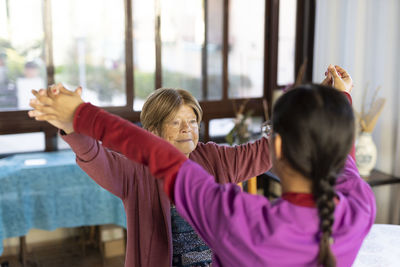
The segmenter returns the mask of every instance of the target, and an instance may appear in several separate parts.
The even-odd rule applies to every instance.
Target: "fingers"
[[[80,95],[78,96],[82,96],[82,87],[80,86],[76,89],[75,89],[74,93]]]
[[[74,92],[72,92],[64,87],[62,83],[58,83],[57,86],[56,84],[52,91],[53,94],[56,95],[60,93],[61,93],[72,96],[73,94],[74,96]]]
[[[42,116],[43,114],[43,113],[37,110],[30,110],[29,112],[28,110],[28,115],[29,117],[34,118],[38,116]]]
[[[58,89],[60,93],[66,94],[71,96],[74,95],[74,92],[72,92],[64,87],[60,82],[58,85],[57,83],[57,88],[55,89]]]
[[[45,109],[44,112],[38,111],[40,110],[34,109],[36,110],[32,110],[28,111],[28,116],[35,119],[35,120],[44,121],[48,121],[53,120],[53,121],[57,120],[57,116],[53,114],[47,114]]]
[[[40,89],[39,91],[39,95],[44,96],[49,96],[47,94],[47,90],[45,89]]]
[[[35,90],[31,90],[31,92],[37,99],[40,95],[39,92]]]
[[[333,65],[329,65],[328,69],[329,73],[333,76],[334,79],[340,79],[340,77],[336,69]]]
[[[69,95],[73,95],[73,92],[70,91],[64,87],[62,83],[57,83],[59,84],[55,84],[48,87],[47,91],[47,95],[52,98],[54,99],[55,97],[61,93],[64,94]]]
[[[55,115],[43,114],[45,115],[30,116],[31,117],[38,121],[52,121],[56,120],[56,116]]]
[[[330,73],[329,73],[321,83],[322,85],[327,86],[331,86],[332,84],[332,77]]]
[[[52,99],[46,95],[44,96],[40,95],[40,93],[39,93],[34,90],[32,90],[32,92],[36,97],[36,99],[31,99],[29,104],[31,105],[32,104],[39,105],[39,104],[51,106],[54,103]]]
[[[37,98],[35,99],[31,99],[30,101],[30,105],[33,104],[39,105],[40,104],[47,105],[51,105],[53,104],[53,100],[47,96],[46,92],[48,92],[44,89],[40,89],[39,92],[35,90],[30,91],[32,92],[32,94]]]
[[[31,104],[33,105],[29,104],[35,109],[33,110],[44,114],[54,114],[52,115],[56,114],[56,110],[53,107],[41,105],[39,104],[40,105]]]
[[[47,95],[52,98],[53,98],[57,95],[59,94],[59,88],[57,87],[58,85],[59,84],[55,85],[56,84],[49,86],[47,90]]]
[[[30,99],[29,106],[30,106],[35,109],[37,109],[37,107],[42,106],[44,105],[38,100],[36,99]]]
[[[337,65],[335,65],[335,68],[338,73],[339,73],[342,78],[345,78],[349,76],[349,75],[346,70],[341,67]]]

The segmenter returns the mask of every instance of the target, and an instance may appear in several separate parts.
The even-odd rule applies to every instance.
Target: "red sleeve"
[[[164,188],[168,196],[172,199],[175,179],[180,167],[187,159],[183,154],[169,143],[132,123],[117,116],[111,114],[103,110],[88,103],[83,103],[76,110],[73,123],[75,131],[89,136],[101,141],[103,145],[121,153],[128,157],[129,159],[149,167],[150,171],[155,177],[165,179]]]
[[[343,91],[344,95],[346,96],[352,106],[352,99],[351,95],[347,92]]]

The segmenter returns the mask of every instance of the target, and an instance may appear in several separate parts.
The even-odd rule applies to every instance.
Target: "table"
[[[374,224],[366,238],[363,243],[355,261],[352,267],[396,267],[400,266],[400,225],[378,224]]]
[[[370,185],[371,187],[378,186],[394,184],[396,184],[400,183],[400,179],[399,177],[395,177],[377,170],[373,170],[370,175],[369,177],[364,178]]]
[[[62,227],[73,227],[106,224],[115,224],[126,228],[126,218],[122,201],[98,185],[90,178],[76,165],[74,153],[69,150],[64,151],[20,154],[1,159],[0,160],[0,256],[3,252],[3,239],[11,237],[25,236],[31,228],[47,230],[52,230]]]

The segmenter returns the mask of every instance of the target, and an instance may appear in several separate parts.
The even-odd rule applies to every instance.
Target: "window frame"
[[[273,90],[278,89],[277,81],[279,14],[279,0],[265,0],[264,41],[263,97],[250,98],[248,103],[254,110],[253,116],[264,116],[263,105],[263,98],[267,99],[270,115]],[[312,73],[315,14],[315,0],[297,0],[295,55],[295,75],[297,75],[302,63],[307,59],[307,66],[303,82],[312,81]],[[203,120],[204,124],[204,134],[201,141],[209,141],[209,121],[213,119],[235,117],[232,100],[228,98],[229,83],[228,78],[228,60],[229,10],[230,0],[223,0],[223,29],[222,86],[222,100],[204,100],[199,102],[204,112]],[[140,118],[140,111],[134,111],[133,106],[134,94],[133,45],[133,34],[132,0],[124,0],[125,32],[125,62],[126,106],[102,107],[110,112],[133,122],[138,122]],[[57,129],[45,122],[38,122],[28,117],[26,109],[16,111],[6,111],[0,112],[0,135],[24,133],[45,132],[45,151],[57,151]],[[47,84],[54,84],[54,72],[52,38],[51,0],[43,0],[44,14],[45,49]],[[155,47],[156,62],[154,88],[160,88],[162,84],[161,39],[160,30],[161,15],[159,7],[161,0],[155,0],[156,9],[155,18],[156,25],[155,36]],[[204,98],[208,95],[207,80],[207,17],[208,0],[203,0],[205,25],[204,38],[205,42],[202,49],[202,94]],[[235,99],[235,103],[239,105],[247,99]]]

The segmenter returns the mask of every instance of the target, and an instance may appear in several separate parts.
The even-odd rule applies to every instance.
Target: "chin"
[[[186,154],[190,154],[195,148],[196,147],[192,144],[190,145],[189,144],[185,145],[176,147],[183,153]]]

